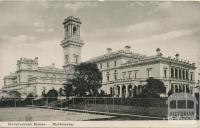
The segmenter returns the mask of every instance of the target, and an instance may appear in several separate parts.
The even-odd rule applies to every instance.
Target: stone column
[[[186,84],[184,84],[184,91],[186,94]]]
[[[178,88],[178,92],[180,92],[180,87],[179,89],[180,85],[179,83]]]
[[[173,85],[173,93],[175,93],[175,84],[171,84]]]
[[[120,87],[120,92],[119,97],[122,97],[122,85],[118,86]]]
[[[114,93],[114,97],[117,97],[117,86],[115,86],[113,87]]]
[[[72,31],[71,28],[72,27],[70,23],[69,27],[68,32],[69,30],[69,36],[72,36],[71,31]]]
[[[73,24],[71,24],[71,35],[73,38]]]
[[[184,79],[186,79],[186,70],[184,68]]]
[[[78,37],[80,37],[80,26],[78,24]]]
[[[177,68],[177,79],[179,79],[179,68]]]
[[[174,72],[173,73],[174,75],[173,75],[175,79],[175,67],[173,69]]]
[[[112,96],[116,96],[115,95],[114,85],[112,88],[113,93]]]
[[[126,92],[125,97],[128,97],[129,95],[128,85],[124,86],[126,87]]]

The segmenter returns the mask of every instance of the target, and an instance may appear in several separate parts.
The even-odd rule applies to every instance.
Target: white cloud
[[[52,28],[47,29],[48,32],[53,32],[55,30]]]
[[[168,8],[172,6],[172,2],[166,1],[168,2],[161,2],[158,6],[158,8]]]
[[[39,27],[44,27],[45,26],[43,22],[37,21],[38,22],[35,22],[34,21],[33,26],[38,28]]]
[[[140,23],[132,24],[129,25],[116,28],[112,28],[100,29],[95,31],[91,33],[83,33],[84,36],[93,37],[107,36],[111,35],[115,35],[125,33],[129,35],[132,34],[140,34],[149,33],[153,33],[162,29],[162,27],[160,23],[156,21],[152,20],[153,21],[145,21]]]
[[[147,21],[139,23],[126,26],[122,28],[120,28],[116,31],[125,32],[133,32],[133,31],[138,33],[143,32],[147,32],[147,31],[151,32],[156,31],[161,29],[161,26],[158,22],[154,21]]]
[[[73,10],[74,12],[78,10],[86,7],[90,7],[93,6],[93,7],[97,5],[96,2],[70,2],[72,3],[68,2],[65,4],[64,3],[64,8],[68,10]]]
[[[164,33],[159,34],[155,34],[151,36],[148,37],[135,40],[134,42],[153,42],[163,40],[161,41],[165,40],[169,40],[174,38],[178,38],[178,37],[190,35],[195,33],[200,30],[200,28],[196,28],[192,29],[183,29],[171,31]]]
[[[128,5],[131,6],[141,6],[141,7],[145,6],[144,2],[139,1],[141,2],[137,1],[134,1],[136,2],[132,2]]]
[[[47,26],[45,26],[45,23],[40,21],[35,22],[33,24],[34,29],[35,27],[36,32],[42,32],[40,33],[47,32],[52,32],[55,30],[52,28],[47,28]]]
[[[22,34],[21,35],[13,36],[8,35],[4,35],[0,36],[0,38],[2,41],[3,42],[7,42],[5,44],[13,43],[12,44],[14,43],[17,44],[21,43],[25,44],[23,43],[31,43],[35,42],[37,38],[34,36]]]

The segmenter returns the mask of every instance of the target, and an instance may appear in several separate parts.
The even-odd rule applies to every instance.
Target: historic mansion
[[[183,60],[179,58],[179,54],[177,54],[173,57],[166,57],[162,54],[161,49],[157,48],[155,51],[155,55],[151,56],[144,55],[136,53],[132,51],[130,46],[125,46],[124,49],[118,51],[114,51],[113,52],[111,48],[107,48],[106,54],[92,58],[85,62],[95,62],[102,73],[103,77],[102,88],[106,93],[111,95],[115,97],[131,97],[142,92],[142,88],[146,83],[146,79],[152,77],[161,80],[164,84],[166,88],[166,95],[170,90],[173,92],[188,92],[193,93],[193,89],[195,85],[195,64],[188,61]],[[61,41],[61,45],[63,49],[63,56],[64,62],[63,69],[59,69],[55,67],[55,63],[51,65],[53,66],[41,67],[38,66],[38,58],[32,59],[21,58],[21,59],[17,61],[17,71],[14,73],[12,73],[4,78],[4,85],[3,90],[9,91],[12,90],[17,90],[21,93],[25,94],[32,93],[36,95],[41,95],[42,89],[47,91],[52,88],[58,90],[63,87],[63,82],[65,82],[66,78],[70,78],[73,74],[73,66],[81,63],[81,50],[84,45],[84,43],[80,35],[81,22],[80,19],[72,16],[70,16],[64,20],[63,24],[64,26],[65,36],[63,41]]]

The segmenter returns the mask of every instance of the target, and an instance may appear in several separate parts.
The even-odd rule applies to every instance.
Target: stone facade
[[[164,57],[161,52],[159,48],[156,50],[156,55],[152,56],[141,55],[141,54],[131,52],[130,46],[125,46],[125,49],[114,52],[113,53],[111,48],[107,48],[107,54],[97,57],[91,59],[87,62],[93,62],[97,63],[100,70],[102,71],[103,77],[102,89],[107,93],[115,97],[131,97],[140,94],[142,91],[142,87],[146,84],[145,80],[151,77],[163,81],[166,88],[166,95],[171,89],[173,93],[174,92],[188,92],[192,93],[193,89],[195,85],[195,70],[196,68],[194,63],[190,63],[179,59],[179,55],[176,54],[175,58],[168,57]]]
[[[61,69],[56,68],[54,63],[53,62],[52,66],[40,67],[38,65],[38,59],[37,57],[34,59],[21,58],[21,59],[17,61],[17,71],[16,69],[15,73],[10,73],[10,75],[5,76],[4,79],[4,83],[3,90],[6,91],[11,91],[15,90],[21,93],[22,97],[25,97],[27,94],[32,93],[32,94],[40,96],[44,90],[47,92],[51,89],[53,88],[57,90],[58,90],[63,87],[62,82],[63,84],[64,76],[64,71]]]
[[[146,79],[152,77],[163,81],[166,88],[166,95],[170,90],[173,92],[188,92],[192,93],[195,85],[195,70],[196,68],[194,63],[189,63],[189,61],[184,61],[179,58],[179,54],[175,54],[175,58],[167,57],[163,56],[160,49],[156,49],[156,54],[152,56],[148,56],[132,52],[130,46],[125,46],[126,48],[121,50],[112,52],[112,48],[107,48],[107,53],[97,57],[91,59],[85,62],[93,62],[97,64],[99,69],[103,75],[102,90],[111,95],[115,97],[132,97],[142,93],[142,88],[146,83]],[[70,16],[64,20],[63,24],[64,26],[65,36],[63,41],[61,41],[61,45],[63,49],[63,54],[64,62],[63,69],[56,69],[54,63],[52,66],[42,67],[38,67],[38,59],[22,59],[18,60],[17,65],[18,70],[14,73],[12,73],[4,78],[4,85],[3,89],[8,91],[13,90],[18,90],[21,94],[33,93],[36,95],[40,95],[43,90],[47,91],[52,88],[58,89],[63,87],[63,83],[67,78],[69,79],[73,77],[73,73],[74,65],[81,63],[81,49],[84,44],[80,37],[80,27],[81,23],[80,19]]]

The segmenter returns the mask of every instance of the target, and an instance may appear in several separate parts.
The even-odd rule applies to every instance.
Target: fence
[[[71,97],[63,99],[60,99],[49,97],[42,98],[38,99],[30,97],[31,98],[2,98],[0,102],[0,107],[22,107],[45,108],[58,109],[72,111],[84,112],[96,114],[117,115],[124,115],[131,116],[138,115],[143,116],[156,117],[157,119],[161,119],[166,118],[167,114],[167,111],[166,98],[126,98],[104,97]]]

